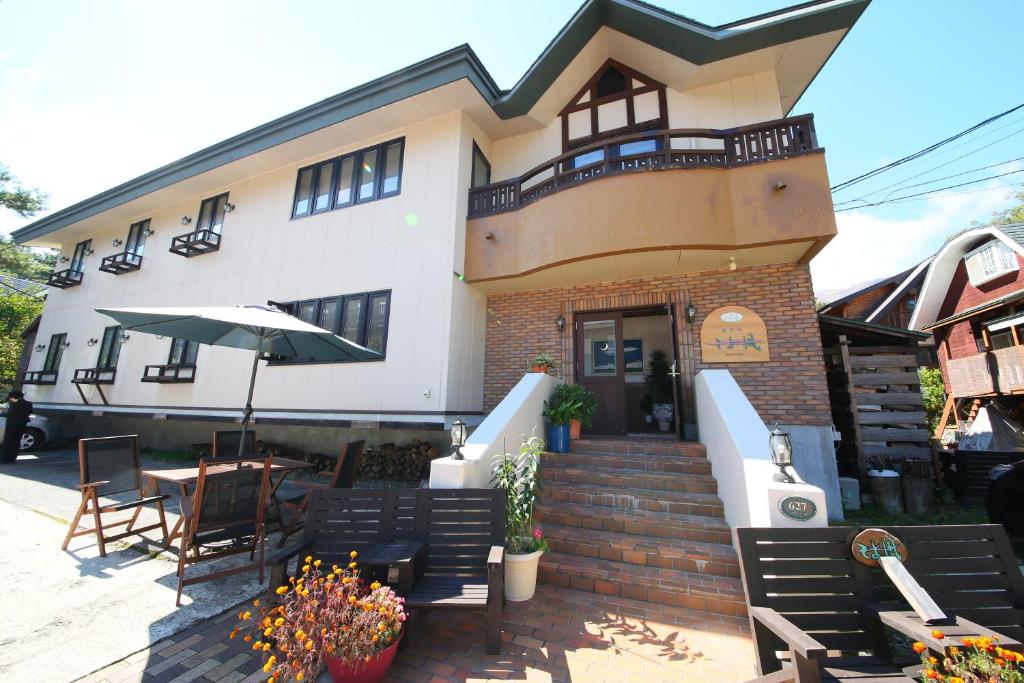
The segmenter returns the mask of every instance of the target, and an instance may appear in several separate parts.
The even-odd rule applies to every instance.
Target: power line
[[[879,174],[919,158],[947,144],[963,137],[991,123],[1024,107],[1024,102],[1010,109],[986,119],[954,135],[912,154],[833,186],[831,190],[835,192],[864,181]]]
[[[984,181],[1024,172],[1024,168],[1004,173],[991,176],[944,187],[913,194],[892,198],[858,206],[835,209],[835,211],[842,211],[872,207],[896,202],[915,197],[921,197],[925,195],[929,195],[946,190],[969,185]]]

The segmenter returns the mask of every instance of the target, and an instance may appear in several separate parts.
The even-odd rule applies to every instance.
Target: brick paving
[[[536,597],[527,603],[507,603],[504,617],[502,654],[488,656],[483,649],[485,619],[482,610],[428,610],[416,613],[388,680],[418,683],[443,683],[492,680],[645,683],[676,681],[719,683],[747,680],[754,676],[753,651],[744,619],[657,605],[540,584]],[[265,681],[260,662],[244,642],[227,640],[238,610],[232,609],[80,680],[84,683],[164,682],[183,683],[190,681],[231,683]]]

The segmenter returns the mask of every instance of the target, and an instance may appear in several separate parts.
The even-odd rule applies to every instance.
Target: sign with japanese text
[[[855,536],[851,549],[854,560],[868,566],[878,567],[880,557],[894,557],[903,562],[907,561],[908,555],[906,547],[902,541],[883,529],[871,528],[862,531]]]
[[[719,363],[766,362],[770,360],[766,326],[760,317],[749,309],[739,306],[725,306],[715,310],[704,319],[700,332],[701,355],[703,363]]]

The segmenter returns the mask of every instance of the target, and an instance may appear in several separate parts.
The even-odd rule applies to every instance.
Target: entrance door
[[[595,392],[597,400],[597,409],[588,433],[612,435],[626,434],[625,388],[622,343],[622,312],[579,314],[576,320],[576,381]]]

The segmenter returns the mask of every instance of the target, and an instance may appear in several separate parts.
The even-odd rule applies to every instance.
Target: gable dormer
[[[559,114],[562,122],[562,148],[563,152],[603,139],[635,131],[666,128],[668,121],[665,85],[613,59],[608,59],[576,94]]]

